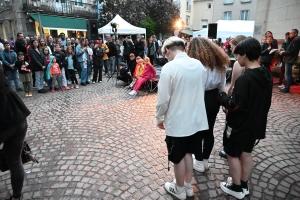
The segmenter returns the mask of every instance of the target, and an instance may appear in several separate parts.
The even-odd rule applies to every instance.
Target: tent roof
[[[253,36],[255,21],[234,20],[233,20],[220,20],[216,22],[218,24],[217,33],[217,38],[222,38],[222,41],[224,41],[229,37],[234,37],[237,35]],[[204,37],[208,37],[208,29],[204,29],[202,30],[193,32],[193,37],[200,35]]]
[[[132,25],[126,21],[121,17],[118,15],[116,15],[108,24],[103,27],[99,29],[98,28],[98,33],[101,34],[113,34],[111,24],[112,22],[115,23],[119,24],[119,27],[117,31],[118,34],[146,34],[146,29],[144,28],[137,27]]]

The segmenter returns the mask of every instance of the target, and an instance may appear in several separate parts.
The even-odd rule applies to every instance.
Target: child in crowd
[[[133,87],[138,79],[142,76],[144,69],[144,60],[140,57],[138,56],[136,59],[136,66],[134,72],[132,76],[134,77],[134,79],[130,85],[129,87],[133,89]]]
[[[56,58],[53,56],[51,56],[50,59],[50,63],[48,64],[48,68],[50,68],[50,76],[52,79],[52,86],[53,86],[51,91],[54,93],[55,91],[54,86],[57,79],[59,86],[62,90],[66,89],[62,86],[61,82],[61,78],[62,74],[59,64],[56,62]]]
[[[78,81],[76,77],[75,72],[74,70],[76,66],[77,60],[72,47],[71,46],[67,48],[67,55],[66,59],[67,61],[68,71],[70,75],[71,81],[72,83],[71,88],[77,88],[77,89],[79,88]]]
[[[19,52],[18,55],[18,59],[15,64],[15,65],[18,70],[19,74],[19,79],[23,84],[24,89],[25,93],[25,97],[31,97],[32,95],[32,74],[30,69],[29,66],[28,62],[27,62],[24,60],[25,56],[23,52]]]
[[[61,50],[61,48],[59,44],[56,44],[55,47],[55,51],[53,52],[53,56],[55,56],[58,64],[59,64],[61,71],[62,75],[61,77],[62,81],[61,79],[62,86],[63,88],[68,90],[70,89],[67,85],[66,73],[65,68],[66,68],[65,63],[65,55]]]
[[[122,80],[124,83],[123,87],[124,86],[125,86],[129,85],[132,81],[132,77],[131,76],[128,68],[126,68],[126,64],[123,62],[121,62],[120,65],[120,76],[117,77],[118,80]]]
[[[128,94],[132,95],[136,95],[138,91],[144,83],[152,79],[154,82],[156,78],[156,71],[152,65],[151,66],[150,60],[147,56],[144,60],[145,62],[145,66],[142,75],[142,77],[138,79],[135,85],[133,90]]]
[[[46,61],[46,65],[47,67],[50,62],[50,48],[46,46],[46,48],[45,46],[42,50],[43,55],[44,54]],[[50,90],[51,90],[52,86],[52,81],[50,77],[50,81],[48,78],[47,80],[47,73],[46,75],[47,70],[45,70],[44,78],[46,79],[46,82]]]

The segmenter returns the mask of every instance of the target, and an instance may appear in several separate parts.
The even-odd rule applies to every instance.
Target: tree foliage
[[[146,28],[146,37],[149,38],[150,36],[155,34],[156,32],[156,24],[150,17],[146,17],[146,19],[145,20],[140,22],[140,27]]]
[[[145,19],[148,17],[155,22],[156,28],[157,33],[165,33],[174,30],[173,25],[176,20],[179,19],[180,11],[178,6],[171,0],[105,0],[104,13],[105,11],[107,23],[108,22],[113,19],[116,14],[118,14],[127,21],[133,25],[138,26],[143,22],[149,21]]]

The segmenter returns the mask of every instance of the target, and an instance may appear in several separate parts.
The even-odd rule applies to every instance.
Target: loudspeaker
[[[211,23],[209,24],[208,25],[208,38],[212,39],[216,39],[217,37],[217,25],[218,27],[217,23]]]
[[[87,38],[90,40],[97,40],[99,39],[98,32],[98,27],[97,23],[98,25],[97,19],[88,19],[87,21],[86,19],[87,29]]]

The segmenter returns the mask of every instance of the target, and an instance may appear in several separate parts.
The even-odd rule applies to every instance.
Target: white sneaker
[[[94,84],[95,84],[95,81],[91,82]]]
[[[177,192],[176,185],[175,183],[166,182],[165,184],[165,188],[167,191],[168,192],[174,196],[181,200],[185,200],[187,197],[186,191],[184,189],[183,192],[180,193],[178,190]]]
[[[243,191],[241,192],[237,192],[233,190],[232,189],[232,178],[230,177],[228,177],[227,182],[221,182],[220,185],[221,189],[226,193],[233,196],[238,199],[243,199],[245,197],[245,193]]]
[[[187,187],[184,185],[185,190],[188,197],[190,197],[194,196],[194,192],[192,187]],[[176,184],[176,179],[175,180],[174,178],[173,183]]]
[[[280,85],[277,87],[281,89],[285,88],[285,85]]]
[[[210,168],[210,164],[209,164],[207,159],[205,159],[203,160],[205,169],[209,169]]]
[[[194,154],[192,155],[193,159],[193,167],[196,171],[200,172],[204,172],[205,170],[204,161],[197,161],[195,158]]]
[[[129,91],[129,95],[132,95],[133,96],[137,94],[138,93],[134,90],[133,89],[130,93]]]
[[[246,196],[250,194],[249,189],[250,188],[242,188],[243,190],[244,195]]]

